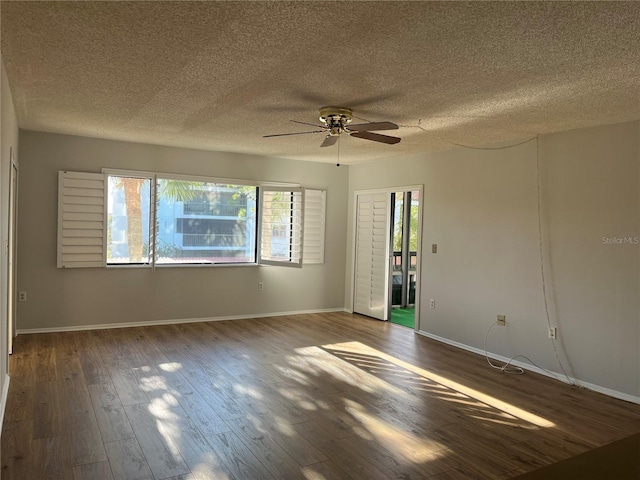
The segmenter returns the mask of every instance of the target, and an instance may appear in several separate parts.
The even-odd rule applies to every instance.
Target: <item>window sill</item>
[[[255,263],[178,263],[174,264],[155,264],[156,269],[175,268],[207,268],[211,267],[216,268],[220,268],[231,267],[235,268],[248,267],[258,267],[265,266]],[[106,269],[152,269],[152,266],[148,264],[108,264]]]

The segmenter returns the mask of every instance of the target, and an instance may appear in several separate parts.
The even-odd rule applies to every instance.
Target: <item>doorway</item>
[[[391,238],[392,258],[390,276],[391,293],[389,297],[390,303],[390,322],[411,328],[415,328],[415,310],[416,296],[419,214],[420,192],[416,190],[391,192]]]
[[[353,312],[416,329],[417,327],[419,300],[419,282],[421,211],[422,186],[414,186],[380,190],[356,192],[354,206],[354,249]]]

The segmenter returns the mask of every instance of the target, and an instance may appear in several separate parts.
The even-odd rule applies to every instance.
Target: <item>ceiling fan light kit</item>
[[[351,124],[353,117],[353,110],[347,107],[331,106],[319,108],[319,119],[322,125],[317,125],[321,130],[270,135],[266,135],[263,137],[272,137],[293,135],[315,133],[326,133],[326,137],[320,147],[327,147],[335,144],[341,134],[345,133],[352,137],[388,144],[395,144],[400,142],[401,138],[374,133],[371,131],[380,130],[386,130],[399,129],[398,125],[391,122],[373,122],[361,124]],[[305,122],[300,122],[292,120],[292,122],[306,124]],[[306,125],[316,126],[311,123]]]
[[[346,127],[352,120],[352,110],[344,107],[336,107],[328,106],[320,109],[319,114],[320,114],[319,119],[328,130],[328,136],[336,136],[346,131],[348,131]]]

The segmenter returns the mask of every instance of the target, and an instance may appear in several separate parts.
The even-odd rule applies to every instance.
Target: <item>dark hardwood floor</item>
[[[208,479],[337,479],[508,479],[640,432],[640,407],[534,374],[505,375],[488,368],[482,357],[415,335],[412,330],[354,315],[337,313],[136,328],[18,336],[10,362],[11,383],[1,439],[3,480],[71,479],[76,480],[127,479],[203,480]]]

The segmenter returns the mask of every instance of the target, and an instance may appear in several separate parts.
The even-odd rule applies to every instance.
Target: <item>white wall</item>
[[[344,301],[344,275],[348,170],[331,165],[272,158],[183,149],[26,131],[20,131],[20,174],[19,210],[18,289],[28,293],[28,301],[18,305],[18,329],[54,328],[118,323],[267,314],[271,313],[342,308]],[[307,187],[327,189],[326,263],[322,265],[306,265],[301,269],[278,267],[162,267],[154,272],[147,268],[56,269],[57,201],[57,171],[62,170],[97,172],[104,167],[255,180],[295,182]],[[258,282],[264,282],[264,291],[258,291]]]
[[[0,265],[0,394],[1,396],[8,386],[6,373],[8,372],[7,329],[7,300],[8,258],[4,247],[8,238],[9,187],[10,171],[10,153],[11,147],[16,152],[18,144],[18,126],[12,98],[3,62],[0,56],[0,108],[1,112],[0,129],[0,240],[1,244]],[[2,409],[5,399],[2,395]]]
[[[549,339],[541,283],[538,231],[536,174],[536,141],[505,150],[454,150],[350,167],[349,223],[353,216],[353,191],[416,184],[425,186],[420,329],[426,333],[476,349],[482,349],[485,332],[499,314],[507,315],[507,327],[493,329],[489,338],[489,351],[500,356],[526,355],[543,367],[556,372],[560,371]],[[620,393],[625,398],[640,401],[640,281],[640,245],[603,245],[602,237],[640,236],[640,121],[541,136],[540,153],[544,240],[551,323],[558,326],[560,356],[571,376],[602,389]],[[352,238],[349,240],[346,280],[346,308],[351,308],[351,268]],[[430,297],[436,300],[436,309],[427,308]],[[438,243],[438,254],[430,253],[432,243]]]
[[[19,328],[26,329],[156,320],[262,314],[291,311],[351,307],[351,267],[353,191],[424,184],[424,221],[420,328],[429,334],[481,350],[485,333],[498,313],[507,315],[507,328],[494,328],[489,339],[489,352],[506,357],[524,353],[545,369],[559,371],[547,333],[538,245],[536,141],[510,149],[486,151],[459,149],[348,167],[163,147],[21,131],[20,147],[21,163],[18,288],[28,291],[29,302],[19,304]],[[272,267],[176,268],[151,271],[144,269],[55,269],[57,170],[99,171],[102,167],[150,170],[301,183],[309,187],[328,188],[327,265],[293,270]],[[544,240],[551,323],[559,327],[558,349],[569,374],[583,382],[640,401],[640,245],[603,245],[602,237],[634,237],[640,235],[640,121],[541,136],[539,143]],[[428,298],[436,298],[437,309],[428,309]],[[430,254],[430,244],[438,243],[438,254]],[[257,281],[265,282],[265,292],[257,292]]]

